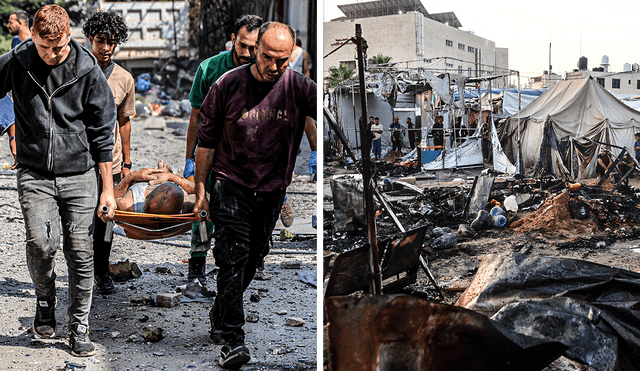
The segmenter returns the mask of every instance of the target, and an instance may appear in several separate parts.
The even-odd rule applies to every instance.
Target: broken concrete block
[[[301,318],[297,317],[290,317],[285,320],[285,324],[289,326],[298,327],[302,326],[307,322]]]
[[[281,266],[285,269],[300,269],[302,264],[302,261],[298,260],[292,260],[290,261],[286,261],[282,262]]]
[[[135,306],[155,305],[153,298],[149,295],[143,295],[141,296],[132,296],[130,299],[130,306]]]
[[[246,321],[252,323],[256,323],[259,321],[259,317],[258,313],[253,313],[253,312],[246,315]]]
[[[115,339],[119,337],[120,336],[120,332],[114,331],[113,333],[112,331],[110,335],[112,339]]]
[[[156,266],[154,269],[156,273],[165,274],[170,274],[170,275],[174,274],[174,272],[172,268],[165,266]]]
[[[254,275],[254,280],[258,280],[263,281],[270,280],[272,277],[272,275],[264,272],[256,272],[255,277]]]
[[[181,293],[161,293],[163,294],[158,294],[156,298],[156,304],[159,306],[169,308],[173,307],[180,303],[180,302],[182,295]]]

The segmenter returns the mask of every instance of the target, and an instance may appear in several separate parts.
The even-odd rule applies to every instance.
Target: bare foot
[[[165,164],[163,160],[160,160],[158,164],[158,169],[160,169],[164,171],[165,172],[172,173],[172,171],[171,167],[167,164]]]

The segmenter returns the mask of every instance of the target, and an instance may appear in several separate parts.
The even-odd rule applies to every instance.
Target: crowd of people
[[[309,57],[296,41],[296,33],[288,24],[264,21],[256,15],[242,15],[235,23],[230,50],[201,62],[190,95],[192,111],[189,125],[184,176],[175,175],[161,160],[157,169],[132,169],[130,157],[131,117],[135,115],[135,87],[132,75],[113,62],[114,48],[128,39],[128,25],[118,13],[97,11],[81,27],[90,45],[89,51],[71,38],[69,14],[59,5],[45,5],[35,13],[31,29],[25,11],[12,12],[7,27],[15,37],[13,49],[0,57],[0,96],[11,93],[16,122],[7,129],[17,172],[18,192],[25,225],[27,264],[37,297],[32,329],[38,337],[50,338],[56,335],[56,288],[53,261],[61,237],[69,274],[69,344],[72,355],[84,357],[95,354],[95,348],[89,337],[89,316],[93,293],[107,295],[116,291],[108,272],[111,244],[105,222],[114,218],[115,210],[165,214],[194,212],[200,222],[205,221],[199,211],[207,211],[207,241],[202,241],[195,222],[188,278],[204,280],[205,259],[213,236],[215,264],[219,267],[216,299],[210,313],[212,343],[221,344],[220,366],[236,370],[252,358],[244,342],[243,294],[268,253],[270,236],[283,210],[292,213],[285,200],[302,137],[306,134],[312,148],[309,173],[316,175],[316,84],[308,77]]]

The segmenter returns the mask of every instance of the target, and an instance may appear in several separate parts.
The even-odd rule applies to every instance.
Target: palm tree
[[[341,63],[338,68],[334,67],[330,67],[329,70],[330,75],[327,78],[328,82],[327,83],[328,88],[332,88],[336,87],[339,83],[352,77],[355,72],[355,68],[351,68],[346,64]]]
[[[392,57],[386,56],[380,54],[373,57],[369,61],[369,65],[370,65],[369,69],[371,73],[380,73],[388,71],[395,67],[389,64]]]

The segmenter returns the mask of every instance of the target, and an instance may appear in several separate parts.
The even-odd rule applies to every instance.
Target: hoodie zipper
[[[27,71],[29,75],[37,86],[42,90],[44,94],[47,98],[48,104],[47,110],[49,115],[48,119],[49,133],[49,142],[47,152],[47,170],[52,173],[53,171],[53,131],[54,127],[52,109],[52,99],[58,91],[66,87],[71,85],[77,81],[77,77],[74,76],[74,78],[66,83],[63,84],[54,91],[51,96],[49,96],[43,86],[40,85],[33,75],[31,71]]]

